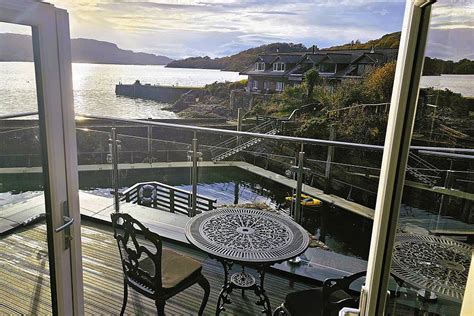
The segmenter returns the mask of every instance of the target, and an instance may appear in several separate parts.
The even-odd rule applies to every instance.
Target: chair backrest
[[[332,311],[336,310],[337,311],[344,307],[357,307],[359,303],[359,295],[351,295],[351,291],[350,287],[353,282],[366,276],[366,271],[355,273],[355,274],[336,279],[326,279],[323,284],[323,316],[330,315]],[[342,291],[347,295],[335,295],[340,297],[335,299],[331,297],[338,291]]]
[[[114,237],[117,241],[124,275],[129,284],[144,294],[158,294],[162,290],[161,267],[162,245],[161,238],[156,234],[152,232],[141,223],[128,214],[120,213],[113,213],[111,215],[114,232]],[[151,242],[146,244],[141,240],[137,238],[139,234],[143,235],[143,239]],[[146,260],[148,269],[144,269],[142,260]],[[152,269],[148,268],[152,262]]]

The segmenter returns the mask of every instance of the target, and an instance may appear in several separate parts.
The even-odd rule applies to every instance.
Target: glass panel
[[[464,294],[471,261],[474,232],[474,169],[473,160],[474,146],[472,130],[472,102],[474,85],[472,49],[465,49],[462,43],[474,41],[474,30],[467,25],[472,24],[473,5],[469,2],[440,2],[433,5],[424,71],[411,145],[430,147],[424,149],[414,148],[410,151],[393,255],[391,294],[386,310],[387,314],[394,315],[413,313],[441,315],[459,315],[463,301],[470,300]]]
[[[106,120],[100,120],[88,119],[81,117],[76,117],[76,138],[77,142],[80,200],[81,214],[99,218],[104,216],[108,219],[108,214],[112,211],[114,206],[113,193],[112,149],[111,144],[111,131],[113,124]]]
[[[48,176],[42,169],[41,137],[37,116],[22,116],[14,118],[0,120],[0,285],[0,314],[51,314],[51,294],[45,206],[45,180]],[[0,116],[19,114],[25,112],[38,111],[36,96],[35,66],[33,62],[31,28],[0,23],[0,30],[6,30],[13,33],[0,34],[0,51],[3,55],[0,64]]]

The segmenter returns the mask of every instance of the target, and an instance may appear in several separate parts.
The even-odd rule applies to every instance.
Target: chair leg
[[[204,296],[199,310],[199,314],[197,315],[201,316],[205,313],[204,312],[210,293],[210,285],[207,279],[201,274],[201,275],[198,280],[198,284],[204,289]]]
[[[121,316],[124,315],[125,310],[126,308],[128,296],[128,286],[125,280],[124,281],[124,294],[122,308],[120,314]]]
[[[164,300],[156,300],[155,303],[157,310],[157,312],[158,316],[165,316],[165,307],[166,301]]]
[[[277,308],[275,310],[273,313],[273,316],[291,316],[284,306],[283,304],[281,305]]]

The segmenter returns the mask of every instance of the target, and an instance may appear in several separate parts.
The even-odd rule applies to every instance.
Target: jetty
[[[169,86],[156,85],[146,84],[141,84],[138,79],[134,84],[124,84],[120,83],[115,87],[115,91],[116,95],[128,97],[133,98],[138,98],[171,104],[175,102],[179,99],[184,95],[190,95],[197,91],[202,90],[202,87]]]

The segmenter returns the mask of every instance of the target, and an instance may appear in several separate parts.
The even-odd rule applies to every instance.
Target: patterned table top
[[[307,249],[309,242],[309,235],[303,228],[288,217],[265,211],[254,209],[232,208],[224,208],[203,213],[191,219],[186,226],[186,236],[190,243],[202,250],[214,256],[237,262],[258,263],[268,263],[284,261],[300,255]]]
[[[418,287],[429,290],[437,294],[453,298],[458,301],[462,300],[471,260],[471,246],[446,238],[429,235],[405,234],[398,234],[395,241],[392,265],[392,272],[406,282]]]

